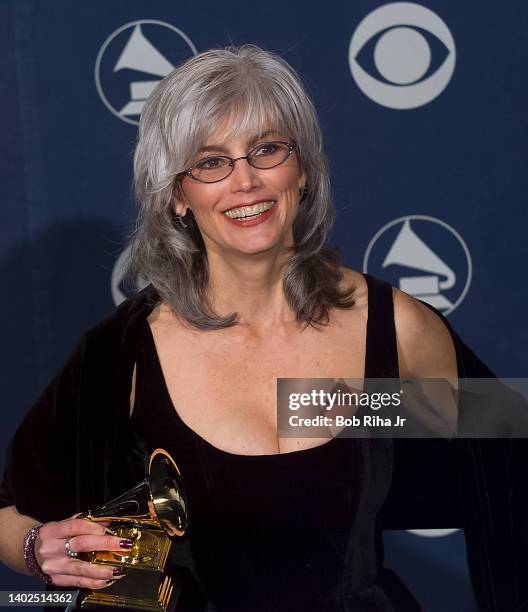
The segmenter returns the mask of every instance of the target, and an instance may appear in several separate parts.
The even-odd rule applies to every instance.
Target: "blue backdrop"
[[[345,264],[381,277],[443,310],[466,342],[502,377],[526,376],[525,358],[528,324],[523,314],[528,295],[525,195],[528,185],[526,165],[528,89],[526,75],[528,4],[522,1],[387,3],[371,0],[311,2],[190,2],[120,0],[81,2],[61,0],[6,0],[0,5],[2,130],[2,215],[1,272],[6,292],[2,303],[4,402],[0,457],[20,419],[74,345],[81,332],[108,312],[124,296],[120,260],[136,210],[130,194],[131,162],[138,116],[149,92],[172,67],[195,52],[218,46],[250,42],[282,54],[303,76],[316,104],[325,136],[338,215],[332,242],[340,247]],[[401,574],[427,610],[473,610],[461,531],[434,536],[404,532],[387,534],[387,563]],[[0,567],[0,589],[36,586],[35,582]]]

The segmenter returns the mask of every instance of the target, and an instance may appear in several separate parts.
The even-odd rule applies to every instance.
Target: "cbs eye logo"
[[[399,110],[416,108],[427,104],[439,95],[449,83],[455,67],[456,53],[453,37],[443,20],[430,10],[420,5],[406,2],[398,2],[385,5],[371,12],[358,25],[351,38],[349,49],[349,62],[352,75],[358,86],[365,95],[380,105]]]

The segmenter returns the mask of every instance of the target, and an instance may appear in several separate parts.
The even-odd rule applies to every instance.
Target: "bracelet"
[[[26,565],[32,575],[33,575],[45,583],[49,585],[53,584],[51,577],[42,571],[36,559],[34,549],[35,541],[43,524],[39,524],[29,529],[24,538],[23,545],[23,552]]]

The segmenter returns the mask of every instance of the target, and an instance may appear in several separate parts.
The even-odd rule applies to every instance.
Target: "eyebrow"
[[[248,147],[250,147],[257,142],[263,138],[267,137],[271,135],[280,135],[276,130],[268,130],[257,135],[250,139],[248,143]],[[207,145],[199,149],[198,153],[207,152],[217,152],[228,153],[227,149],[222,145]]]

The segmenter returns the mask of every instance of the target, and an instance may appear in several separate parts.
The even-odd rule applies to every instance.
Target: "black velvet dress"
[[[329,610],[413,610],[418,608],[395,574],[383,568],[382,529],[405,529],[459,527],[464,529],[470,576],[480,611],[505,612],[528,610],[528,446],[525,439],[488,439],[458,438],[452,441],[427,439],[362,440],[357,447],[346,441],[336,441],[319,449],[283,457],[254,458],[221,456],[178,425],[171,406],[161,404],[134,424],[150,437],[154,430],[163,438],[148,440],[151,447],[165,442],[179,456],[178,446],[199,479],[187,485],[201,491],[215,490],[218,499],[190,499],[194,509],[200,507],[220,524],[204,524],[205,518],[196,511],[188,542],[174,548],[175,564],[190,568],[218,608],[237,610],[237,593],[250,593],[256,610],[270,608],[270,597],[298,598],[316,592],[312,601],[304,597],[307,611],[322,606]],[[125,302],[81,338],[79,345],[25,417],[9,446],[3,480],[0,484],[0,507],[15,505],[20,512],[43,522],[62,519],[95,507],[133,487],[145,474],[145,446],[130,426],[130,391],[134,365],[145,348],[146,319],[161,298],[151,285]],[[366,375],[373,378],[395,377],[398,373],[391,288],[387,283],[368,276],[369,309]],[[450,333],[456,350],[459,378],[493,378],[493,374],[451,328],[448,320],[435,311]],[[300,463],[330,466],[338,460],[350,448],[346,461],[348,494],[340,490],[345,476],[339,471],[316,480],[307,476]],[[333,577],[307,568],[316,549],[334,568]],[[306,532],[298,553],[288,543],[299,541],[303,523],[319,526],[320,533]],[[459,413],[475,410],[473,399],[459,396]],[[172,426],[168,436],[153,420],[164,416]],[[217,529],[210,540],[221,547],[210,546],[202,557],[208,530]],[[283,580],[293,564],[300,584]],[[347,520],[349,528],[343,553],[343,542],[336,543]],[[238,501],[228,500],[223,492],[238,490]],[[151,359],[146,371],[156,377],[156,360]],[[282,519],[266,514],[274,502]],[[263,464],[244,477],[250,461]],[[233,555],[241,553],[235,567],[226,567]],[[279,525],[279,538],[269,527],[270,520]],[[164,389],[158,383],[157,396],[163,403]],[[225,476],[223,482],[211,468],[211,464]],[[240,583],[258,574],[253,585]],[[264,541],[266,547],[256,553],[256,546]],[[251,518],[242,514],[251,505]],[[268,550],[268,558],[262,561],[263,550]],[[239,548],[228,547],[230,538]],[[252,495],[258,503],[248,503]]]
[[[237,455],[218,449],[189,428],[179,416],[171,401],[164,379],[149,324],[144,320],[137,366],[136,402],[131,425],[151,451],[158,447],[168,450],[179,465],[189,503],[190,523],[188,541],[195,564],[194,571],[208,599],[217,611],[269,612],[274,611],[400,610],[412,611],[420,608],[394,573],[381,569],[380,533],[376,528],[376,517],[390,486],[390,455],[381,440],[334,438],[318,447],[283,454],[263,455]],[[392,377],[398,370],[390,286],[375,284],[367,277],[369,288],[369,313],[365,370],[366,377]],[[387,313],[383,320],[379,313]]]

